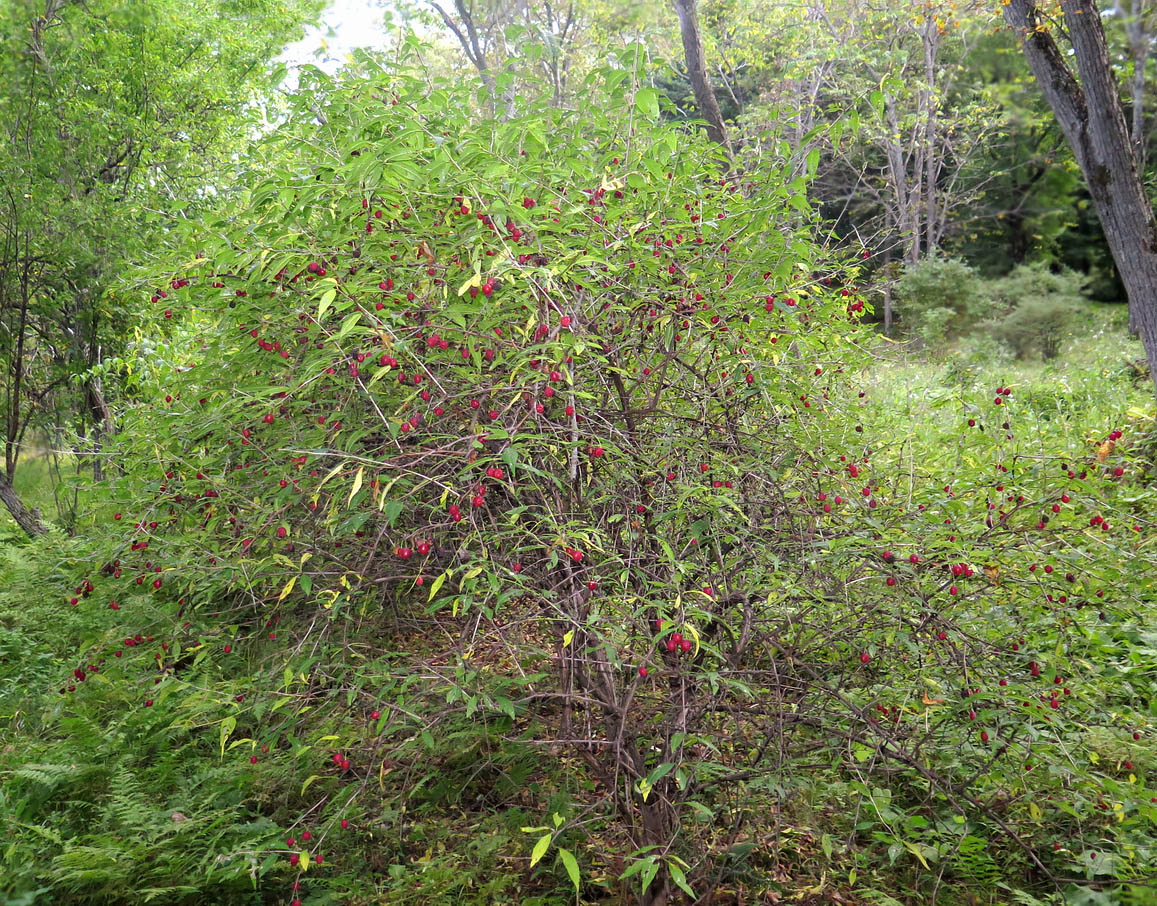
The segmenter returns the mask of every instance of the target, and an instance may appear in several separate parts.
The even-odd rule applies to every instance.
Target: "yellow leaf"
[[[919,846],[908,841],[903,841],[904,845],[919,861],[925,869],[930,870],[930,867],[923,854]]]
[[[287,582],[279,594],[278,601],[281,601],[291,593],[297,580],[297,576],[293,576]]]
[[[480,273],[475,273],[462,284],[457,291],[457,295],[461,297],[472,287],[481,285],[482,281]]]
[[[355,476],[354,483],[347,502],[347,506],[351,503],[354,497],[362,487],[364,476],[364,466],[359,468]]]
[[[698,654],[700,647],[700,637],[697,631],[693,625],[688,623],[681,628],[691,635],[694,641],[694,654]]]

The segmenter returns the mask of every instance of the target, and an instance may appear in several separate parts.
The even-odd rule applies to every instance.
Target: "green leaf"
[[[814,148],[807,152],[805,164],[807,175],[811,176],[816,173],[820,159],[820,149]]]
[[[339,341],[343,339],[356,328],[362,317],[361,311],[355,311],[345,318],[340,328],[336,339]]]
[[[449,574],[449,570],[443,572],[432,581],[428,599],[428,601],[432,601],[445,582]]]
[[[580,870],[576,859],[572,853],[565,848],[558,847],[558,856],[562,863],[577,893],[580,887]]]
[[[646,864],[641,876],[641,891],[645,893],[656,876],[660,867],[658,861],[652,859]]]
[[[684,871],[679,865],[674,862],[667,862],[667,868],[668,872],[673,882],[682,890],[694,899],[696,895],[686,880]]]
[[[546,853],[553,837],[552,833],[548,833],[540,837],[533,849],[531,854],[530,865],[533,867]]]
[[[332,287],[323,294],[319,303],[317,319],[319,322],[322,321],[325,315],[336,296],[337,291],[335,287]]]
[[[636,93],[635,98],[635,109],[643,116],[650,120],[657,119],[659,112],[659,97],[658,92],[654,89],[649,87],[640,88]]]

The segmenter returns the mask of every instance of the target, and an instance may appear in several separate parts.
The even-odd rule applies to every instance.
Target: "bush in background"
[[[1006,343],[1020,359],[1037,352],[1046,362],[1059,356],[1066,341],[1089,303],[1085,293],[1089,281],[1087,277],[1066,269],[1054,273],[1041,263],[1019,266],[1007,276],[991,283],[993,300],[1005,314],[991,323],[990,332],[995,338]]]
[[[902,330],[920,338],[926,346],[932,346],[963,334],[979,321],[991,313],[990,297],[984,292],[984,283],[976,272],[961,259],[936,255],[906,267],[893,289],[896,308]]]

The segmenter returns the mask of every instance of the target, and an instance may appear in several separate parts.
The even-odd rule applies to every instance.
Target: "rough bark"
[[[0,498],[22,530],[32,538],[46,533],[48,529],[42,521],[38,510],[26,507],[4,474],[0,471]]]
[[[1082,171],[1116,265],[1127,291],[1131,318],[1138,328],[1157,392],[1157,223],[1144,191],[1116,79],[1109,60],[1107,44],[1099,10],[1094,0],[1062,0],[1062,10],[1078,69],[1075,76],[1040,15],[1035,0],[1011,0],[1004,9],[1005,19],[1017,32],[1030,67]]]
[[[675,7],[678,15],[686,65],[698,109],[705,121],[709,137],[726,149],[729,157],[733,153],[720,108],[709,80],[706,66],[696,0],[675,0]]]

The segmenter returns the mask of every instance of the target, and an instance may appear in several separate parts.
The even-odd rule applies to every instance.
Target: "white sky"
[[[281,58],[292,68],[309,62],[332,74],[344,63],[347,55],[357,47],[381,48],[387,32],[384,27],[385,3],[380,0],[331,0],[329,7],[323,14],[320,26],[309,28],[304,38],[287,47]]]

